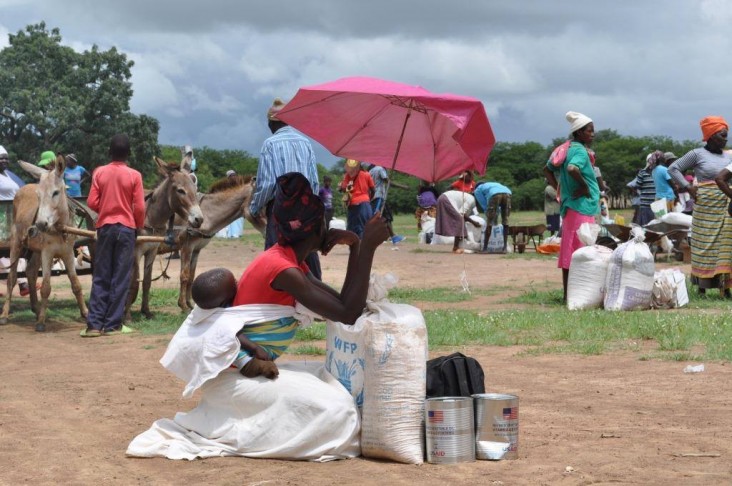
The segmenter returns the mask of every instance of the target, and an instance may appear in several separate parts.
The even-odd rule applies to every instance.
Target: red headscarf
[[[729,129],[728,124],[724,118],[720,116],[710,116],[703,118],[700,122],[700,126],[702,131],[703,137],[703,141],[707,141],[708,139],[716,133],[724,129]]]

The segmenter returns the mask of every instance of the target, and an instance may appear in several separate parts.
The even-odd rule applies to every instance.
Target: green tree
[[[115,48],[104,51],[95,46],[81,53],[61,44],[62,40],[59,29],[46,29],[45,23],[41,22],[9,36],[9,46],[0,51],[0,139],[13,156],[28,161],[36,161],[42,151],[53,150],[58,153],[75,153],[81,164],[91,169],[108,161],[107,150],[110,137],[115,133],[124,132],[130,136],[132,147],[130,164],[144,173],[151,172],[153,155],[159,153],[157,138],[159,127],[157,120],[149,116],[132,114],[128,105],[133,93],[130,79],[133,62]]]

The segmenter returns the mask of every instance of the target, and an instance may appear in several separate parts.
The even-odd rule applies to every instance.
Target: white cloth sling
[[[265,305],[248,305],[225,308],[202,309],[195,306],[171,340],[165,353],[160,362],[164,367],[186,383],[183,393],[183,398],[188,398],[207,381],[215,377],[222,371],[230,367],[236,358],[241,345],[235,335],[246,325],[267,322],[285,317],[294,317],[299,320],[301,327],[308,327],[312,322],[313,314],[298,303],[296,307],[269,304]]]

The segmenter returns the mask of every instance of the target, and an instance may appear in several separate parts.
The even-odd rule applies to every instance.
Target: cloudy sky
[[[726,59],[732,51],[732,0],[524,0],[518,1],[498,0],[281,0],[276,2],[244,0],[0,0],[0,47],[7,46],[7,35],[43,20],[48,28],[59,27],[65,44],[82,51],[95,44],[105,49],[115,46],[134,60],[132,111],[156,117],[161,122],[160,143],[242,149],[256,155],[268,133],[264,114],[274,97],[291,98],[299,87],[360,74],[423,86],[429,90],[477,97],[484,103],[498,141],[514,142],[535,141],[545,144],[566,132],[565,111],[580,111],[593,118],[597,129],[612,128],[625,135],[667,135],[677,139],[699,139],[698,120],[709,113],[732,117],[732,62]],[[319,147],[319,161],[327,165],[336,159]]]

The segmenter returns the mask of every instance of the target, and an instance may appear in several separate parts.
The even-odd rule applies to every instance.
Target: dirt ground
[[[226,485],[457,484],[730,484],[732,480],[732,366],[727,363],[707,363],[704,373],[683,374],[686,363],[640,360],[641,352],[620,352],[591,357],[549,355],[536,357],[520,355],[520,347],[465,347],[462,351],[478,359],[486,371],[486,391],[517,394],[520,398],[520,430],[519,459],[510,461],[480,461],[455,465],[404,465],[361,458],[324,464],[241,458],[222,458],[191,461],[125,458],[125,449],[132,438],[147,429],[153,421],[193,408],[197,400],[181,400],[182,384],[158,364],[170,336],[129,335],[85,340],[78,337],[84,323],[56,322],[50,309],[49,333],[34,333],[32,322],[13,322],[0,328],[0,354],[3,364],[0,390],[0,484],[222,484]],[[447,247],[421,247],[407,242],[394,251],[389,245],[378,250],[374,265],[377,272],[391,271],[400,277],[400,286],[461,288],[459,273],[464,270],[476,299],[458,305],[486,311],[511,308],[503,302],[506,292],[480,297],[481,292],[496,285],[513,287],[507,292],[515,295],[531,285],[559,287],[561,277],[554,259],[515,258],[492,255],[452,255]],[[239,273],[258,250],[237,241],[216,241],[202,253],[199,270],[224,265]],[[322,260],[325,280],[334,284],[341,281],[346,259],[345,250],[338,249]],[[90,277],[81,277],[88,293]],[[438,350],[432,356],[447,354],[453,350]],[[69,294],[58,285],[57,296]],[[177,261],[170,266],[176,274]]]

